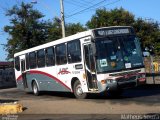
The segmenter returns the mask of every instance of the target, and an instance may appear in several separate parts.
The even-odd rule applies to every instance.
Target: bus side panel
[[[39,69],[40,70],[31,70],[27,76],[27,80],[29,85],[31,86],[32,85],[32,81],[35,80],[38,84],[40,92],[41,91],[71,91],[69,87],[64,84],[61,80],[56,77],[57,76],[52,73],[55,72],[51,69],[47,69],[49,70],[44,69],[43,71]],[[49,71],[51,72],[46,72]],[[30,88],[31,90],[31,87]]]
[[[66,75],[63,75],[64,79],[66,80],[66,84],[72,88],[74,86],[71,86],[71,82],[74,82],[75,80],[79,80],[82,86],[83,92],[88,92],[88,88],[87,83],[85,76],[85,72],[83,63],[82,62],[78,63],[68,64],[68,71],[70,71],[70,72],[67,76],[69,77],[66,77]],[[82,69],[76,69],[76,66],[82,66]]]
[[[24,90],[23,83],[22,79],[21,72],[16,70],[17,69],[13,69],[15,70],[15,76],[17,88],[21,90]]]

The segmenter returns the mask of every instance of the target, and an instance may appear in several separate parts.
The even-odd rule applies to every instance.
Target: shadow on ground
[[[122,95],[118,96],[112,96],[106,93],[94,94],[89,94],[88,99],[120,99],[135,98],[149,96],[159,95],[160,98],[160,85],[156,84],[155,85],[153,84],[147,84],[145,85],[139,86],[135,88],[129,89],[127,89],[123,90],[123,91]],[[59,97],[66,98],[75,98],[73,94],[72,93],[64,92],[42,92],[42,94],[40,95],[44,96],[46,95]]]
[[[17,100],[5,99],[0,99],[0,103],[11,103],[19,101]]]

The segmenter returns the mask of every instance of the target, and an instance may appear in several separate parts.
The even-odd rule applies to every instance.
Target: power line
[[[67,4],[71,4],[71,5],[77,6],[82,8],[86,8],[86,6],[88,6],[88,4],[93,5],[94,2],[96,1],[90,0],[90,1],[87,1],[87,0],[81,0],[81,2],[83,1],[83,2],[87,2],[84,4],[84,3],[80,3],[79,1],[78,3],[80,3],[80,4],[76,4],[78,2],[74,0],[75,2],[67,0],[67,1],[65,0]],[[74,9],[70,12],[68,14],[71,14],[73,11],[77,11],[82,9],[78,9],[76,8],[76,9]],[[80,4],[83,4],[83,5],[80,5]],[[68,1],[68,2],[67,1]],[[67,16],[67,15],[66,15]]]
[[[80,0],[83,1],[89,4],[93,4],[94,0],[89,1],[85,0]]]
[[[65,3],[70,4],[75,6],[78,6],[78,7],[84,7],[83,5],[79,5],[79,4],[77,4],[74,2],[73,1],[68,1],[68,0],[67,1],[66,0],[64,1]],[[65,1],[66,1],[66,2]]]
[[[65,18],[69,18],[77,14],[80,14],[84,12],[88,12],[96,9],[110,5],[114,4],[120,1],[121,0],[117,0],[112,2],[99,7],[93,6],[86,10],[86,9],[80,12],[80,11],[76,13],[72,14],[72,16],[70,15]],[[89,9],[93,7],[94,7],[93,9]],[[95,7],[96,7],[96,8],[95,9]]]
[[[95,9],[91,9],[89,10],[94,10],[102,7],[106,7],[106,6],[114,4],[122,0],[117,0],[112,2],[99,7],[93,8]]]
[[[82,5],[84,6],[85,5],[89,5],[87,3],[80,1],[72,0],[72,1]]]
[[[71,17],[77,14],[79,14],[91,8],[99,5],[106,1],[107,0],[103,0],[91,6],[79,11],[72,14],[68,16],[65,17],[67,18]]]

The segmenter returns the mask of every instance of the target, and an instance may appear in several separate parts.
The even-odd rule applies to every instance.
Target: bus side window
[[[46,64],[47,66],[51,66],[55,65],[55,60],[54,47],[48,47],[50,48],[46,48],[45,53],[46,51]]]
[[[64,42],[63,44],[57,45],[56,48],[56,64],[58,65],[62,65],[67,63],[66,52],[66,46]]]
[[[44,49],[40,49],[42,50],[38,50],[37,53],[37,63],[38,67],[45,67],[45,54]]]
[[[19,56],[15,58],[15,69],[18,71],[20,71],[20,61]]]
[[[37,67],[36,54],[35,52],[31,52],[30,54],[29,52],[29,61],[30,69],[33,69]]]
[[[29,67],[29,57],[28,52],[25,56],[27,57],[25,57],[26,59],[26,68],[28,71]]]
[[[79,40],[73,40],[75,41],[68,42],[67,47],[68,53],[67,54],[69,64],[70,63],[74,63],[82,61],[81,60],[81,55],[80,42]]]

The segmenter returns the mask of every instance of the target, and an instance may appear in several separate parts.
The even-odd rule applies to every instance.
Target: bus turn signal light
[[[106,84],[106,80],[101,80],[101,84]]]

